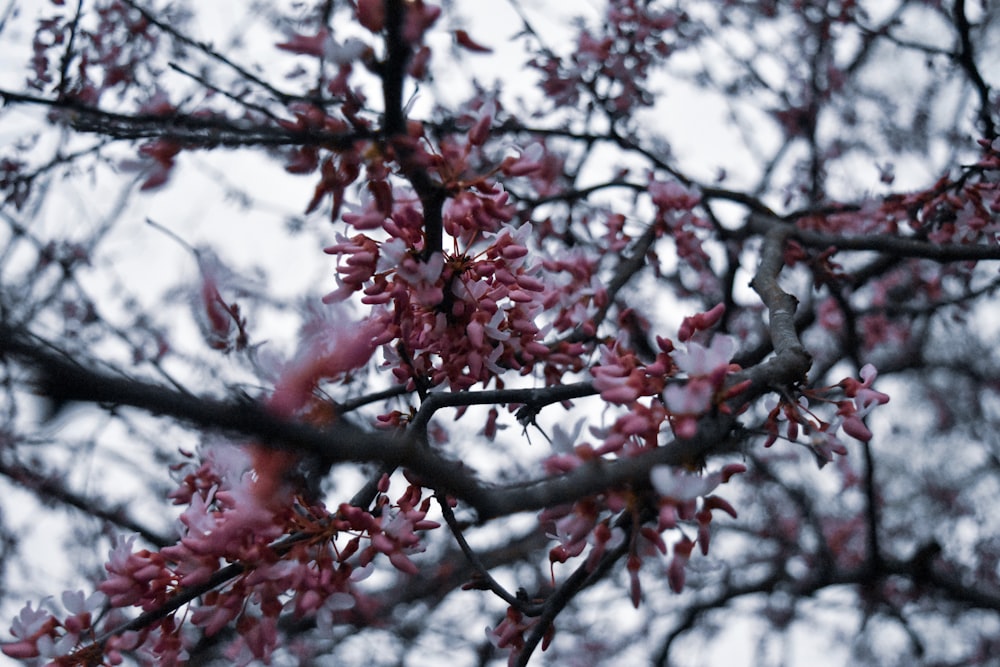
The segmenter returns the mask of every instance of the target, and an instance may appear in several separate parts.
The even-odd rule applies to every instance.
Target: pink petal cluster
[[[444,226],[458,245],[478,246],[475,256],[459,251],[420,256],[424,220],[411,204],[399,203],[381,226],[390,237],[379,242],[362,233],[349,239],[344,237],[325,251],[342,257],[338,268],[340,288],[325,299],[331,303],[362,290],[365,303],[391,306],[393,315],[380,318],[380,341],[398,340],[402,345],[384,348],[393,372],[402,383],[429,382],[432,386],[444,383],[454,389],[464,389],[512,369],[526,372],[551,352],[538,340],[542,334],[535,322],[545,287],[537,269],[527,263],[526,241],[531,229],[527,224],[514,232],[508,227],[497,233],[500,223],[510,219],[510,212],[505,208],[506,194],[500,191],[488,195],[468,193],[456,197],[445,209]],[[399,349],[406,349],[407,357],[399,356]]]
[[[564,58],[548,53],[535,59],[530,64],[542,73],[542,89],[550,101],[560,107],[578,107],[583,99],[589,99],[598,90],[608,90],[607,95],[598,95],[598,102],[613,116],[631,113],[635,107],[651,105],[654,98],[647,86],[647,80],[655,65],[686,44],[686,38],[676,28],[681,22],[681,14],[672,10],[659,10],[636,0],[628,0],[610,4],[596,29],[581,28],[573,54]]]
[[[285,612],[314,619],[324,627],[372,614],[371,606],[356,584],[370,572],[373,560],[382,554],[400,572],[411,575],[418,571],[410,557],[423,549],[419,533],[439,527],[427,518],[431,500],[411,484],[394,503],[386,495],[390,488],[388,475],[382,478],[372,512],[343,503],[333,515],[320,506],[299,506],[296,512],[287,509],[279,516],[272,508],[261,508],[253,493],[248,456],[239,448],[222,444],[204,448],[202,459],[178,468],[181,484],[174,498],[188,505],[180,519],[181,539],[177,544],[160,550],[135,549],[136,536],[119,538],[106,563],[107,577],[98,592],[86,599],[81,593],[64,593],[65,617],[27,606],[12,626],[14,641],[3,646],[3,652],[15,658],[52,660],[59,664],[94,664],[102,658],[112,665],[121,662],[120,651],[137,649],[156,661],[184,661],[186,653],[185,635],[177,632],[180,619],[171,614],[137,631],[117,634],[103,645],[89,644],[93,637],[121,622],[120,614],[107,615],[103,630],[93,626],[105,604],[115,609],[135,606],[145,611],[158,609],[189,587],[204,584],[226,561],[243,565],[242,574],[205,594],[185,616],[186,621],[210,637],[234,623],[238,636],[226,651],[235,665],[266,661],[281,641],[277,620]]]
[[[656,466],[650,473],[651,484],[660,496],[660,509],[656,532],[677,528],[680,522],[694,521],[697,527],[697,540],[692,540],[684,534],[674,546],[673,554],[668,570],[668,579],[673,590],[679,593],[683,587],[685,576],[685,568],[694,546],[698,545],[703,555],[708,555],[711,533],[712,510],[721,510],[736,519],[737,513],[731,504],[721,497],[709,494],[721,484],[727,483],[733,476],[746,471],[746,466],[739,464],[730,464],[710,474],[697,474],[665,466]]]
[[[239,305],[232,299],[239,293],[245,293],[246,287],[240,285],[234,273],[226,267],[215,253],[206,248],[196,250],[200,277],[196,296],[193,300],[194,312],[206,343],[213,349],[223,352],[238,351],[243,350],[247,345],[246,320],[242,315]]]
[[[849,435],[861,441],[868,442],[872,437],[872,433],[865,424],[863,420],[876,406],[889,403],[889,396],[870,388],[877,376],[877,372],[873,364],[867,364],[860,369],[862,383],[850,377],[842,380],[840,386],[844,388],[846,396],[854,399],[853,403],[840,402],[837,415],[843,418],[842,429]]]
[[[547,288],[542,301],[546,313],[551,313],[553,330],[560,332],[579,330],[588,337],[597,334],[592,321],[597,310],[606,306],[608,300],[606,288],[598,276],[601,257],[579,248],[560,253],[558,257],[544,257],[541,265],[548,275]],[[576,357],[582,350],[570,350],[570,355]]]
[[[494,628],[486,628],[486,635],[491,644],[497,648],[507,649],[511,650],[507,664],[511,667],[517,663],[518,654],[525,644],[524,634],[535,626],[540,621],[539,617],[528,617],[515,608],[509,607],[503,620]],[[542,642],[542,650],[547,649],[554,635],[554,626],[550,625]]]
[[[817,458],[817,462],[821,467],[834,459],[834,455],[846,455],[848,451],[838,435],[840,431],[855,439],[866,443],[872,439],[872,433],[864,422],[864,418],[876,407],[889,402],[889,396],[872,388],[877,372],[873,364],[866,364],[860,371],[861,381],[851,378],[846,378],[833,387],[810,390],[805,390],[797,402],[782,400],[770,410],[765,425],[769,434],[765,447],[773,444],[779,436],[779,422],[785,421],[784,434],[787,439],[796,442],[801,431],[808,439],[808,445]],[[821,403],[831,403],[837,408],[833,419],[821,419],[809,406],[811,400]],[[839,389],[843,391],[846,399],[829,399],[824,395]]]
[[[591,368],[595,389],[599,390],[603,399],[609,403],[620,404],[629,404],[635,401],[641,396],[655,395],[662,391],[667,376],[672,372],[674,367],[670,357],[663,348],[653,363],[647,365],[640,362],[635,353],[626,343],[625,339],[620,339],[609,345],[603,345],[600,349],[601,354],[600,363]]]
[[[290,417],[311,404],[314,392],[322,381],[336,380],[368,363],[384,333],[384,323],[378,318],[371,318],[361,322],[335,321],[336,313],[329,313],[324,317],[318,317],[307,323],[303,331],[301,342],[294,358],[281,370],[273,391],[267,402],[269,408],[281,416]]]
[[[90,657],[86,650],[81,648],[95,632],[97,621],[106,606],[107,599],[100,591],[87,595],[80,591],[65,591],[61,597],[64,613],[52,612],[39,607],[34,609],[31,602],[27,603],[13,623],[10,629],[14,641],[4,643],[0,649],[7,656],[26,663],[39,665],[86,664]],[[132,648],[131,637],[114,637],[104,653],[107,664],[116,665],[122,662],[121,650]],[[46,598],[42,604],[54,608],[50,598]]]
[[[678,438],[691,438],[697,433],[697,420],[715,406],[725,409],[724,401],[741,391],[742,385],[726,388],[727,375],[739,368],[729,363],[736,349],[736,340],[729,336],[715,335],[708,347],[693,341],[688,342],[685,349],[675,351],[672,356],[678,369],[687,374],[686,382],[671,382],[663,392],[664,403],[671,417],[671,425]]]

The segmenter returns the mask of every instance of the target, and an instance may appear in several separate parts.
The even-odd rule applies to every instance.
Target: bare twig
[[[979,107],[978,114],[980,125],[985,137],[990,140],[997,137],[996,129],[991,110],[993,106],[990,97],[990,88],[983,78],[976,63],[974,49],[971,38],[971,27],[965,11],[965,0],[955,0],[954,11],[955,22],[959,37],[960,47],[956,59],[970,80],[979,98]]]
[[[508,591],[498,582],[493,578],[488,569],[466,540],[462,529],[459,525],[447,498],[439,494],[436,497],[443,516],[464,555],[473,568],[479,580],[491,591],[510,605],[529,615],[537,615],[541,609],[541,605],[526,605],[524,601]]]
[[[273,125],[256,125],[234,121],[218,116],[205,117],[180,114],[124,114],[90,107],[71,99],[51,99],[0,89],[0,96],[6,104],[28,104],[44,106],[65,112],[61,119],[78,132],[95,133],[114,140],[167,139],[190,147],[291,146],[298,145],[321,146],[336,150],[350,148],[358,139],[375,138],[375,133],[357,129],[351,132],[337,133],[314,129],[304,130],[293,130]]]

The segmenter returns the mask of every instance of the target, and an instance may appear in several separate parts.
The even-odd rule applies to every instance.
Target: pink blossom
[[[663,394],[665,404],[672,415],[681,416],[695,416],[703,414],[711,407],[712,397],[714,393],[714,389],[711,384],[700,378],[682,383],[675,383],[668,385]]]
[[[886,403],[890,400],[888,395],[870,388],[877,376],[877,372],[872,364],[866,364],[860,372],[863,381],[859,382],[852,378],[846,378],[839,383],[848,397],[853,398],[853,402],[842,401],[838,403],[838,416],[842,421],[841,425],[845,433],[863,442],[868,442],[872,437],[872,433],[862,420],[876,407]]]
[[[514,177],[524,176],[538,172],[543,168],[544,146],[539,143],[533,143],[517,155],[505,158],[501,165],[501,169],[506,175]]]
[[[650,473],[650,479],[655,490],[662,496],[681,501],[689,500],[707,495],[722,483],[726,483],[733,475],[747,471],[746,467],[741,464],[729,464],[718,471],[705,475],[701,475],[679,470],[670,466],[655,466]]]
[[[648,191],[654,204],[662,210],[689,210],[695,207],[700,201],[700,195],[691,191],[676,181],[663,182],[651,180],[648,186]]]
[[[408,4],[403,29],[403,38],[413,44],[419,43],[422,39],[424,32],[436,22],[441,13],[441,7],[434,5],[427,5],[421,0],[414,0]]]
[[[310,36],[297,33],[292,33],[286,41],[276,44],[277,48],[299,54],[318,56],[323,55],[327,41],[330,39],[330,33],[326,28],[320,30],[317,34]]]
[[[688,342],[685,350],[675,351],[672,357],[678,368],[692,376],[709,376],[719,369],[727,366],[737,347],[736,341],[733,337],[725,335],[714,335],[708,348],[696,342]]]
[[[869,442],[874,435],[856,413],[845,418],[842,424],[843,431],[855,439],[864,442]],[[842,452],[846,455],[846,449]]]
[[[212,349],[227,350],[232,346],[231,337],[235,328],[242,325],[237,306],[226,301],[222,295],[222,290],[232,291],[234,276],[222,263],[215,253],[203,248],[196,251],[201,279],[199,287],[196,314],[206,340]]]
[[[497,108],[495,101],[489,101],[480,108],[479,113],[473,126],[469,131],[469,142],[471,145],[480,146],[485,142],[489,135],[489,131],[494,119]]]
[[[877,376],[877,369],[870,363],[863,366],[860,371],[863,382],[859,382],[849,377],[840,383],[844,388],[846,395],[855,399],[858,416],[863,416],[872,410],[875,406],[889,403],[889,396],[870,388]]]
[[[371,195],[367,190],[363,191],[361,204],[357,206],[350,206],[351,212],[342,214],[342,219],[348,224],[358,230],[368,230],[379,229],[387,216],[383,212],[379,203]]]
[[[667,576],[671,589],[676,593],[680,593],[683,589],[685,581],[685,569],[688,562],[695,543],[686,536],[674,544],[673,556],[668,567]]]
[[[289,416],[306,406],[320,380],[334,379],[367,363],[376,348],[375,338],[382,330],[384,325],[375,318],[355,325],[339,324],[324,319],[315,321],[305,332],[298,354],[281,373],[268,405],[280,415]]]
[[[12,658],[24,660],[37,657],[43,653],[39,646],[39,642],[44,636],[47,640],[49,635],[56,630],[58,622],[51,613],[41,608],[34,609],[29,601],[21,610],[17,618],[15,618],[10,629],[11,634],[19,641],[2,644],[2,652]]]
[[[63,625],[67,631],[78,635],[91,627],[93,620],[107,602],[106,596],[98,590],[87,596],[83,591],[66,591],[62,593],[61,599],[64,607],[68,613],[67,617],[63,620]]]
[[[722,317],[725,311],[725,305],[720,303],[708,311],[684,318],[677,337],[683,342],[690,340],[693,335],[698,331],[707,330],[716,324]]]

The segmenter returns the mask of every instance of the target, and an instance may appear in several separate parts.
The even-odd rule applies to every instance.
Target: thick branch
[[[738,375],[738,379],[751,379],[754,385],[750,395],[762,393],[768,386],[792,384],[803,380],[811,365],[811,357],[802,345],[797,332],[795,318],[797,303],[795,297],[783,291],[777,282],[784,264],[784,244],[792,229],[783,226],[772,228],[765,237],[761,252],[760,264],[751,286],[760,296],[768,310],[770,334],[775,353],[775,357]],[[748,400],[747,394],[742,394],[741,400]]]
[[[683,466],[693,461],[701,461],[710,456],[741,451],[742,436],[735,432],[736,420],[730,417],[720,416],[704,419],[695,438],[675,441],[635,456],[613,460],[601,459],[589,461],[567,474],[491,489],[487,503],[478,510],[480,520],[569,503],[580,498],[599,493],[609,488],[628,486],[636,490],[650,488],[649,472],[656,465]]]
[[[425,231],[424,260],[428,259],[443,248],[443,207],[448,194],[443,185],[433,180],[423,165],[415,163],[413,157],[415,150],[408,142],[407,121],[403,99],[407,66],[411,56],[411,48],[402,33],[407,10],[404,0],[385,0],[386,13],[385,36],[387,56],[385,61],[380,63],[379,72],[382,82],[384,111],[383,120],[383,132],[393,145],[403,174],[411,184],[421,201],[423,211]]]
[[[843,236],[805,230],[795,229],[788,235],[806,246],[819,248],[836,247],[841,250],[872,251],[897,256],[927,259],[942,263],[966,261],[1000,260],[1000,245],[970,244],[966,245],[958,244],[944,245],[912,238],[887,235]]]
[[[342,419],[322,429],[277,417],[252,400],[225,401],[182,393],[158,385],[124,377],[112,376],[80,365],[9,328],[0,330],[0,354],[9,354],[27,361],[36,375],[36,391],[52,400],[56,408],[69,402],[88,402],[106,405],[125,405],[139,408],[156,415],[167,415],[204,427],[255,438],[268,445],[300,451],[330,464],[342,462],[379,462],[411,469],[432,484],[468,501],[475,506],[484,489],[461,464],[447,460],[433,451],[418,446],[412,439],[376,432],[367,432]]]
[[[170,416],[207,428],[245,436],[271,446],[299,451],[331,464],[346,462],[373,462],[410,469],[427,486],[465,501],[477,511],[480,521],[561,504],[617,487],[649,488],[649,470],[656,465],[682,465],[705,457],[740,450],[740,436],[733,434],[735,419],[723,416],[706,419],[695,438],[674,442],[632,458],[591,461],[564,475],[498,487],[478,480],[473,470],[421,444],[418,430],[410,437],[366,431],[342,419],[322,429],[276,417],[253,400],[227,401],[191,395],[150,383],[95,371],[72,361],[11,328],[0,328],[0,352],[27,361],[36,374],[37,390],[58,406],[71,402],[87,402],[113,406],[124,405],[140,408],[156,415]],[[573,393],[581,389],[571,385]]]

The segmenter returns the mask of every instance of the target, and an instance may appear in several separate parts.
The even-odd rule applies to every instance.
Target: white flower
[[[67,611],[71,614],[78,615],[86,613],[92,613],[101,609],[107,598],[102,592],[98,591],[93,592],[90,596],[86,596],[82,591],[66,591],[62,593],[62,602]]]
[[[572,453],[575,445],[578,440],[586,418],[580,418],[569,431],[564,430],[558,423],[553,426],[553,432],[551,442],[552,449],[557,452],[564,454]]]
[[[690,376],[709,375],[720,367],[728,365],[736,350],[737,346],[736,341],[733,337],[725,335],[715,335],[708,349],[697,342],[689,342],[686,347],[686,351],[674,353],[673,358],[679,369],[685,372]]]
[[[700,475],[679,471],[669,466],[656,466],[651,470],[650,477],[651,482],[656,490],[660,495],[680,501],[692,500],[706,495],[716,488],[721,481],[720,473],[713,473],[709,475]]]
[[[19,616],[13,620],[11,627],[11,634],[15,637],[21,639],[29,639],[40,632],[45,624],[52,616],[48,611],[42,609],[40,604],[39,609],[33,609],[30,601],[21,610]]]
[[[705,380],[688,382],[683,385],[677,384],[669,384],[663,393],[664,401],[668,410],[674,415],[701,415],[710,408],[713,391],[712,386]]]

